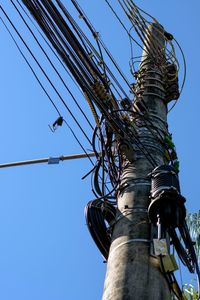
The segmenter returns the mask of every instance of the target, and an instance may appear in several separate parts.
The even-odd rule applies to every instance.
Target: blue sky
[[[41,300],[92,300],[101,298],[106,267],[87,230],[84,217],[84,207],[89,200],[93,199],[89,178],[83,181],[81,177],[90,170],[91,166],[87,160],[75,160],[61,163],[57,165],[38,165],[4,169],[0,170],[1,187],[0,192],[0,298],[4,300]],[[57,117],[56,113],[21,57],[5,29],[0,22],[0,35],[1,39],[0,56],[0,89],[1,101],[0,120],[1,136],[0,163],[29,159],[78,153],[82,152],[66,127],[59,128],[55,133],[51,132],[48,125],[53,123]],[[186,208],[191,212],[199,211],[199,149],[200,145],[198,129],[200,105],[198,91],[199,87],[198,72],[200,68],[199,49],[199,18],[200,4],[198,0],[194,0],[191,7],[190,2],[183,0],[155,1],[136,1],[140,6],[157,18],[164,27],[176,37],[183,49],[187,63],[187,77],[186,84],[180,99],[168,118],[170,131],[172,132],[180,161],[180,177],[182,193],[187,199]],[[105,4],[104,0],[88,1],[78,1],[87,13],[97,30],[116,58],[125,73],[129,73],[128,64],[130,56],[130,49],[128,41],[124,36],[123,32]],[[0,3],[6,10],[27,40],[32,43],[8,0],[1,0]],[[56,82],[65,97],[69,99],[59,82]],[[189,281],[193,276],[186,275],[184,281]],[[71,9],[70,1],[63,1],[67,6]]]

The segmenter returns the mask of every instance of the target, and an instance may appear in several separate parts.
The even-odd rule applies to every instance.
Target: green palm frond
[[[187,300],[198,300],[198,293],[195,288],[192,284],[185,284],[183,288],[184,293],[184,297],[185,296]]]

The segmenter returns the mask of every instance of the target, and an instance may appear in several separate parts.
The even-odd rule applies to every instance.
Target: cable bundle
[[[115,219],[116,211],[115,207],[108,203],[109,202],[104,202],[100,200],[96,200],[88,203],[85,209],[85,216],[88,228],[94,241],[99,249],[105,260],[107,260],[110,246],[111,242],[111,234],[112,232],[111,227],[113,224]]]
[[[19,0],[15,2],[11,0],[12,5],[16,10],[21,18],[48,62],[59,78],[76,106],[93,132],[92,140],[86,133],[75,114],[70,108],[48,75],[46,71],[39,62],[2,7],[1,9],[10,26],[14,31],[16,37],[10,32],[20,52],[49,99],[61,117],[61,113],[46,88],[45,89],[31,64],[23,53],[17,43],[16,38],[20,40],[40,69],[54,91],[58,98],[64,105],[68,113],[76,124],[81,133],[92,148],[96,154],[97,161],[95,164],[90,160],[94,167],[93,177],[94,179],[93,190],[96,197],[101,199],[107,195],[111,198],[115,198],[114,194],[119,182],[119,176],[122,171],[122,154],[117,147],[125,140],[130,144],[134,143],[147,159],[154,168],[157,164],[147,147],[137,135],[137,116],[142,117],[144,122],[150,133],[166,147],[163,140],[163,136],[155,127],[152,131],[152,125],[150,119],[145,117],[148,107],[143,110],[137,106],[134,113],[134,119],[132,107],[124,108],[120,103],[125,99],[129,99],[121,84],[116,78],[106,62],[103,55],[103,51],[114,67],[117,71],[124,84],[133,91],[132,87],[97,33],[88,18],[75,0],[72,0],[72,3],[82,19],[86,24],[97,44],[97,50],[92,44],[80,27],[60,0],[54,1],[41,0],[39,1],[31,1],[23,0],[22,2],[34,18],[42,31],[38,30]],[[82,93],[86,100],[94,117],[97,129],[93,130],[93,125],[84,111],[82,104],[76,98],[59,72],[57,68],[52,62],[48,55],[45,47],[50,48],[53,54],[64,69],[81,89]],[[71,126],[66,121],[64,117],[64,122],[70,130],[78,143],[85,153],[87,152]],[[38,38],[38,32],[44,43],[44,47]],[[29,25],[29,20],[33,26]]]
[[[117,0],[131,24],[131,28],[127,29],[110,4],[108,0],[105,0],[116,16],[127,33],[131,43],[131,50],[130,71],[137,81],[135,85],[128,81],[92,24],[76,0],[70,0],[82,20],[86,25],[95,42],[95,47],[72,16],[62,1],[36,0],[9,1],[17,12],[51,68],[59,79],[73,102],[75,106],[75,113],[70,107],[70,101],[66,101],[50,77],[47,71],[38,60],[4,9],[0,6],[3,17],[2,21],[21,54],[64,124],[68,127],[82,150],[87,154],[86,147],[83,146],[74,129],[63,117],[54,98],[41,81],[33,66],[32,61],[36,64],[56,96],[57,101],[62,103],[76,126],[96,155],[95,162],[88,157],[93,166],[91,171],[87,175],[92,173],[92,190],[96,198],[86,206],[85,213],[88,227],[95,242],[103,256],[107,259],[111,241],[111,229],[115,219],[116,193],[120,184],[120,176],[126,166],[134,162],[134,153],[139,152],[146,159],[152,168],[156,168],[158,164],[151,151],[155,147],[165,158],[166,167],[174,167],[178,173],[178,160],[172,138],[167,129],[167,124],[162,119],[162,128],[158,128],[155,121],[158,116],[153,115],[145,103],[143,92],[154,93],[166,104],[173,99],[178,99],[178,75],[180,64],[176,56],[172,35],[163,30],[162,35],[164,42],[164,49],[160,44],[159,39],[151,40],[151,25],[155,24],[154,29],[161,35],[160,24],[150,15],[134,4],[133,0]],[[196,271],[200,277],[196,256],[186,223],[185,222],[175,229],[173,226],[168,228],[171,239],[182,262],[192,272]],[[79,90],[94,118],[94,122],[90,119],[82,106],[83,102],[74,95],[48,53],[49,49],[55,60],[69,76]],[[132,42],[144,49],[142,72],[136,72],[135,65],[141,63],[141,57],[134,57],[133,53]],[[157,68],[157,78],[152,77],[152,70],[145,71],[145,63],[150,59],[153,68]],[[81,115],[89,130],[84,129],[77,116],[77,110]],[[177,234],[178,229],[183,240],[183,246],[179,240]],[[133,38],[132,29],[138,35],[138,41]],[[24,48],[29,54],[31,59],[26,58]],[[136,99],[132,105],[133,94]],[[181,90],[182,91],[185,79],[185,74]],[[184,54],[181,49],[185,66]],[[154,144],[149,146],[149,140]],[[127,95],[131,91],[131,98]],[[29,14],[34,18],[34,23]],[[170,278],[173,283],[174,278]]]

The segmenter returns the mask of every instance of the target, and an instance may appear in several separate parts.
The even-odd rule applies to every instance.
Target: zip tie
[[[112,250],[109,254],[109,259],[115,250],[116,251],[119,247],[120,247],[127,244],[138,242],[146,243],[150,243],[151,241],[147,239],[141,239],[137,238],[139,239],[131,239],[125,242],[123,242],[117,246],[113,249]]]

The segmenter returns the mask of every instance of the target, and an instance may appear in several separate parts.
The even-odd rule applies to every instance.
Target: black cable
[[[113,64],[117,70],[128,86],[130,89],[131,87],[131,86],[127,79],[116,62],[111,54],[105,45],[102,40],[98,35],[95,29],[87,17],[83,10],[77,2],[78,1],[72,0],[71,1],[77,10],[78,12],[85,22],[89,30],[90,30],[96,41],[97,42],[99,42],[103,48]],[[108,71],[111,76],[111,72],[103,60],[103,64]],[[115,81],[117,84],[117,82],[116,78],[112,76],[112,77]],[[81,34],[83,35],[83,33],[81,30]],[[121,90],[121,87],[120,88]]]
[[[184,67],[184,73],[182,85],[180,91],[180,96],[182,92],[185,84],[187,71],[187,66],[185,56],[183,51],[180,45],[177,40],[173,37],[173,38],[179,49],[182,55]],[[174,107],[176,105],[177,101],[175,101],[171,108],[168,111],[168,113],[171,112],[171,111]]]
[[[17,48],[23,58],[28,66],[42,89],[43,90],[50,101],[59,115],[60,117],[61,115],[61,114],[54,102],[47,91],[44,87],[40,80],[39,79],[39,78],[30,64],[22,51],[19,46],[11,32],[1,17],[0,18],[2,22],[9,34]]]
[[[68,123],[67,123],[65,119],[64,118],[64,122],[71,132],[77,142],[86,155],[88,159],[89,159],[92,165],[94,166],[94,163],[91,158],[88,154],[86,150],[83,146],[80,141],[77,137],[75,133]]]
[[[87,225],[91,235],[94,241],[99,249],[106,261],[108,258],[109,249],[111,244],[111,233],[108,229],[106,222],[111,226],[115,219],[116,211],[116,210],[113,205],[107,202],[106,203],[99,200],[93,200],[95,201],[91,201],[86,205],[85,210],[85,216]]]
[[[62,102],[73,119],[77,125],[88,141],[91,145],[91,141],[90,140],[77,120],[74,116],[69,108],[60,94],[42,67],[31,50],[30,49],[27,44],[22,37],[4,10],[0,4],[0,8],[7,19],[17,34],[20,39],[23,43],[28,51],[31,55],[34,60],[37,64],[44,75]]]
[[[73,50],[79,58],[80,59],[80,53],[81,55],[81,60],[80,60],[85,69],[85,70],[89,71],[90,70],[88,73],[91,77],[92,78],[94,74],[101,78],[101,75],[98,69],[92,62],[88,57],[85,52],[81,45],[72,31],[64,20],[62,16],[56,7],[53,3],[45,0],[43,0],[43,2],[45,6],[45,8],[48,12],[54,21],[65,38],[66,38]],[[83,68],[82,71],[84,70]]]
[[[55,105],[53,101],[41,83],[39,79],[31,66],[21,50],[18,45],[12,34],[0,16],[0,18],[9,33],[15,44],[17,48],[22,56],[33,73],[38,82],[45,93],[53,105],[57,112],[58,112],[59,116],[61,116],[61,114]],[[92,160],[91,159],[89,155],[88,157],[88,154],[85,149],[80,142],[72,129],[66,121],[65,119],[64,121],[65,123],[70,130],[77,142],[88,158],[92,164],[93,166],[94,164]]]
[[[111,5],[108,0],[105,0],[105,1],[108,5],[113,13],[117,19],[128,35],[143,51],[143,46],[138,43],[133,37],[129,35],[129,33],[127,29],[117,14]]]
[[[100,130],[100,132],[98,136],[97,134],[97,130],[99,130],[99,128],[96,127],[96,128],[93,135],[92,142],[93,146],[93,150],[96,154],[96,157],[98,157],[98,153],[100,152],[101,154],[101,155],[98,159],[97,167],[94,172],[94,180],[93,178],[94,186],[95,190],[99,196],[103,196],[104,194],[103,190],[104,184],[109,193],[110,192],[108,188],[105,184],[104,180],[104,176],[105,172],[109,174],[109,176],[111,175],[110,172],[106,166],[105,165],[105,157],[109,158],[107,151],[107,147],[104,140],[102,131]],[[100,151],[97,151],[96,149],[95,142],[95,138],[98,138],[100,142],[101,146],[101,147]],[[102,182],[102,190],[100,187],[98,178],[100,178]],[[102,169],[102,176],[99,175],[100,169]],[[115,163],[113,161],[113,168],[115,167]],[[100,122],[104,121],[103,120],[102,118]],[[112,181],[111,179],[112,187],[113,185]],[[97,196],[96,194],[95,192],[95,196]],[[111,168],[110,164],[109,165]]]
[[[5,23],[2,19],[0,16],[0,18],[1,20],[11,37],[20,53],[31,70],[33,74],[37,80],[41,87],[45,93],[46,95],[49,99],[59,115],[60,117],[61,115],[61,114],[59,110],[57,108],[52,99],[40,81],[32,67],[21,50],[15,39],[9,29]],[[66,121],[65,119],[64,121],[65,123],[70,130],[77,142],[80,146],[81,148],[84,152],[92,164],[93,165],[94,165],[93,161],[91,159],[88,155],[85,149],[80,142],[72,129]]]
[[[92,95],[92,98],[95,98],[93,92],[90,87],[86,85],[85,80],[81,79],[81,77],[78,70],[76,69],[75,71],[74,66],[71,65],[70,67],[69,62],[69,57],[67,61],[65,61],[68,65],[68,66],[70,69],[70,70],[75,78],[82,87],[83,90]],[[107,110],[104,109],[102,105],[103,104],[99,102],[97,98],[96,100],[97,102],[100,107],[99,107],[105,115],[109,115],[108,114]],[[54,40],[51,39],[51,35],[50,38],[47,34],[48,37],[54,45],[56,48],[55,42],[54,44]],[[56,50],[62,55],[63,54],[59,52],[59,49]],[[55,28],[54,29],[55,31]],[[116,128],[115,129],[116,131]]]
[[[87,26],[89,26],[89,29],[93,35],[96,41],[99,50],[99,54],[96,50],[83,32],[80,28],[66,9],[60,0],[57,0],[57,2],[62,9],[64,14],[67,18],[78,35],[82,42],[83,37],[90,48],[90,53],[88,53],[88,55],[93,54],[91,55],[91,59],[92,61],[94,57],[97,61],[96,62],[97,65],[103,65],[103,75],[101,74],[99,78],[102,82],[106,88],[107,92],[110,91],[112,95],[113,100],[114,99],[114,95],[113,95],[108,83],[111,82],[108,76],[107,77],[106,71],[108,72],[111,77],[115,82],[120,90],[126,95],[126,94],[122,87],[116,79],[115,77],[106,64],[103,58],[103,55],[100,44],[102,44],[97,34],[90,23],[84,15],[84,14],[81,10],[80,6],[77,6],[77,3],[74,1],[72,1],[78,11],[83,17],[84,21],[85,21]],[[119,94],[117,90],[113,84],[112,86],[118,94]],[[95,53],[96,57],[95,57],[93,53]],[[100,63],[99,61],[98,59],[100,59]]]
[[[69,44],[66,43],[65,38],[59,31],[59,29],[52,19],[51,18],[39,3],[37,3],[37,10],[31,10],[31,12],[36,20],[36,21],[40,26],[54,47],[65,63],[72,74],[73,76],[82,88],[84,88],[84,87],[86,80],[91,84],[91,78],[88,77],[88,73],[86,74],[87,70],[83,68],[85,68],[82,64],[82,62],[77,56],[76,52],[78,53],[78,51],[75,52],[74,51]],[[31,4],[30,3],[29,1],[28,3],[24,0],[23,0],[26,6]],[[70,57],[71,54],[72,59]],[[83,77],[84,75],[84,79],[83,81]],[[66,53],[69,52],[69,54]],[[74,61],[72,61],[73,58]]]
[[[111,120],[107,111],[107,109],[103,108],[105,107],[101,105],[103,104],[99,102],[98,99],[95,99],[95,101],[97,101],[98,106],[103,113],[104,113],[106,117],[107,116],[109,122],[113,129],[114,130],[117,132],[119,132],[119,128],[120,124],[119,123],[118,125],[119,121],[113,120]],[[87,91],[87,93],[91,94],[92,98],[94,98],[93,92],[92,91],[89,87],[85,86],[83,86]],[[73,69],[69,69],[71,70],[69,71],[74,72],[73,70],[75,68],[73,67],[72,67]],[[78,77],[78,78],[75,79],[78,80],[80,79],[80,77],[77,73]],[[117,127],[113,124],[115,123],[117,126]],[[75,72],[79,72],[77,71],[75,71]],[[75,74],[73,73],[72,73],[73,75]],[[26,2],[25,0],[24,2]],[[80,84],[80,81],[79,82]]]
[[[11,0],[11,2],[17,11],[23,21],[28,29],[30,31],[36,42],[39,47],[44,54],[46,58],[58,76],[64,86],[72,98],[74,102],[85,118],[91,128],[94,129],[88,118],[78,103],[71,91],[66,84],[64,80],[52,62],[48,55],[44,49],[41,45],[34,33],[22,15],[19,10],[14,3],[13,0]],[[17,1],[19,4],[18,0]]]
[[[186,251],[182,244],[181,243],[174,228],[170,228],[168,231],[169,234],[172,240],[172,242],[182,263],[186,266],[187,266],[188,270],[192,273],[194,273],[194,266],[190,256]]]
[[[136,135],[136,134],[132,133],[134,132],[132,131],[128,133],[130,134],[128,135],[127,133],[127,140],[131,142],[133,142],[131,138],[130,139],[130,135],[133,139],[134,137],[134,142],[138,148],[144,155],[150,163],[154,168],[157,166],[157,163],[149,151],[143,144],[140,140]],[[114,113],[114,112],[115,111],[111,112]]]
[[[54,11],[54,5],[52,9],[52,3],[47,2],[45,6],[45,9],[47,9],[47,13],[44,9],[43,13],[46,17],[57,38],[61,43],[68,52],[73,61],[73,65],[78,69],[80,73],[88,83],[88,84],[92,84],[92,83],[94,79],[94,75],[91,71],[91,65],[89,68],[88,62],[88,58],[79,42],[78,41],[75,37],[68,25],[66,24],[59,13],[60,12]],[[46,14],[49,12],[50,16]]]
[[[74,83],[78,88],[82,94],[84,97],[84,95],[81,89],[80,88],[80,87],[71,74],[68,70],[67,68],[61,59],[52,46],[48,41],[44,34],[38,29],[36,25],[28,14],[24,8],[20,3],[19,0],[17,0],[17,2],[23,11],[24,13],[35,28],[41,37],[50,49],[55,56],[56,58],[62,66],[63,68]]]

